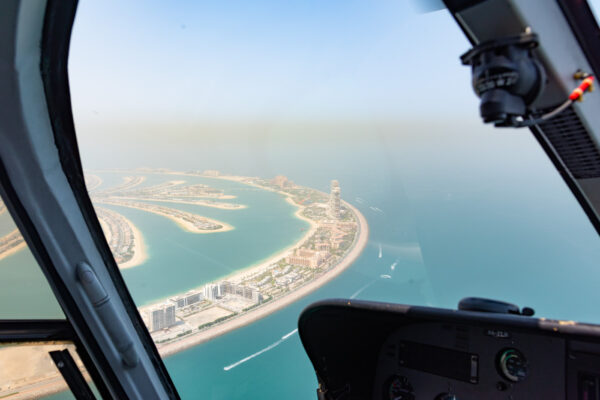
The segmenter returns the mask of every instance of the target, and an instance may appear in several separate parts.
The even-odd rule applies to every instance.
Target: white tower
[[[338,219],[340,216],[340,209],[341,205],[340,194],[340,188],[338,180],[331,180],[331,189],[329,201],[329,207],[328,211],[331,218]]]

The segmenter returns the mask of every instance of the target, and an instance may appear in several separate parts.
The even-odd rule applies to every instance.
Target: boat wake
[[[350,299],[354,299],[355,298],[361,293],[376,282],[379,278],[377,278],[375,279],[363,286],[350,296]]]
[[[255,353],[223,368],[224,371],[228,371],[254,358],[276,347],[282,343],[296,333],[297,333],[298,329],[294,329],[294,330],[284,335],[280,339],[268,346]]]

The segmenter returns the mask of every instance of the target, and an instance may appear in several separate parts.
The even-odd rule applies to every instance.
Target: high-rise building
[[[175,309],[175,305],[171,304],[170,305],[166,305],[164,309],[165,321],[165,327],[169,327],[175,325],[176,323]]]
[[[331,188],[328,207],[328,213],[331,218],[338,219],[340,216],[341,203],[339,182],[336,180],[331,180]]]
[[[161,308],[155,308],[150,311],[150,316],[149,320],[150,324],[149,330],[152,331],[156,331],[162,329],[164,326],[164,310]]]
[[[206,284],[204,288],[204,297],[208,300],[212,301],[216,300],[219,297],[220,293],[220,289],[219,285],[215,284]]]
[[[152,332],[163,329],[167,328],[176,324],[175,308],[176,310],[175,304],[169,303],[164,303],[156,306],[149,310],[147,319],[149,324],[149,330]]]

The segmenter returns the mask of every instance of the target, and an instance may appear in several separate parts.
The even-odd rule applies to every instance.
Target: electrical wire
[[[584,93],[587,91],[593,90],[594,77],[590,75],[585,77],[580,85],[572,91],[567,100],[557,107],[551,111],[543,115],[538,118],[520,121],[517,122],[516,127],[523,127],[535,125],[542,123],[549,120],[553,118],[561,113],[573,104],[573,102],[577,100],[581,101]]]

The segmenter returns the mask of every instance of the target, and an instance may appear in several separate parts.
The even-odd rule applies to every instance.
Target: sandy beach
[[[99,176],[95,175],[85,175],[85,182],[87,187],[87,191],[90,192],[94,190],[99,187],[102,183],[103,181]]]
[[[23,238],[22,240],[18,245],[11,248],[11,249],[0,254],[0,260],[1,260],[14,254],[20,251],[26,247],[26,243]]]
[[[233,272],[222,279],[231,281],[235,283],[241,282],[249,276],[254,275],[268,269],[273,264],[291,254],[293,250],[299,247],[314,234],[318,228],[318,224],[314,221],[305,217],[301,214],[305,207],[296,204],[287,193],[283,193],[286,195],[286,201],[299,209],[294,214],[296,218],[309,222],[310,227],[302,237],[301,239],[264,260],[239,271]]]
[[[314,279],[293,290],[258,307],[204,330],[170,343],[160,343],[156,345],[162,357],[166,357],[185,350],[257,321],[295,302],[321,287],[338,276],[351,265],[360,255],[368,242],[369,228],[365,218],[355,207],[342,200],[343,205],[349,209],[356,217],[358,225],[358,233],[350,249],[338,263]],[[310,227],[299,240],[266,259],[239,271],[233,273],[223,279],[235,282],[240,282],[267,269],[274,263],[284,258],[315,234],[319,226],[317,222],[301,215],[306,207],[293,201],[293,197],[289,193],[243,181],[244,177],[227,176],[211,178],[231,180],[261,189],[271,191],[282,194],[287,202],[298,209],[294,212],[295,217],[310,223]],[[102,203],[128,207],[150,212],[169,218],[186,231],[192,233],[209,233],[227,231],[235,228],[222,222],[199,216],[198,217],[224,227],[217,230],[201,230],[185,219],[154,209],[139,207],[132,203],[113,201],[102,201]],[[61,377],[48,377],[38,382],[33,382],[21,393],[13,395],[15,399],[23,399],[36,398],[66,389]],[[132,231],[134,243],[134,255],[132,259],[118,266],[123,269],[135,267],[143,263],[148,257],[142,233],[130,220],[120,215]],[[23,243],[1,255],[0,259],[16,252],[27,244]],[[171,203],[198,204],[194,202],[186,203],[175,200]],[[129,200],[143,200],[133,198]],[[106,224],[101,221],[102,226]]]
[[[113,218],[121,219],[128,227],[131,231],[133,240],[133,257],[129,260],[123,263],[119,263],[118,265],[120,269],[125,269],[137,266],[145,262],[148,257],[142,233],[137,228],[132,222],[121,214],[109,209],[102,207],[96,207],[97,213],[99,213],[99,221],[106,239],[110,244],[111,238],[111,232],[108,223],[101,217],[103,212],[114,216]]]
[[[225,203],[213,202],[205,200],[181,200],[159,199],[139,197],[127,197],[123,196],[118,198],[120,199],[138,201],[152,201],[169,203],[182,204],[197,205],[227,210],[239,210],[247,208],[246,205],[231,203]]]
[[[17,399],[38,399],[56,392],[68,389],[66,384],[49,356],[49,351],[68,349],[79,367],[83,369],[83,364],[79,358],[73,344],[62,342],[47,342],[43,343],[10,345],[0,348],[0,357],[3,362],[3,366],[0,370],[0,398]],[[84,376],[88,377],[87,371],[83,370]],[[12,386],[9,382],[13,382]]]
[[[214,224],[221,225],[221,228],[212,230],[206,230],[197,228],[194,224],[184,219],[149,207],[141,206],[125,202],[112,201],[108,200],[95,201],[100,204],[107,204],[132,208],[147,212],[150,212],[168,218],[177,224],[179,227],[188,232],[198,234],[206,234],[229,231],[234,229],[234,227],[226,223],[194,214],[197,217]]]
[[[202,217],[205,220],[211,223],[221,225],[222,227],[218,229],[212,230],[204,230],[196,228],[192,223],[177,217],[164,213],[157,211],[150,211],[154,213],[168,218],[175,222],[183,229],[188,232],[198,234],[207,234],[221,232],[229,231],[234,229],[234,227],[230,225],[223,222],[208,218]],[[149,211],[142,208],[139,209],[146,211]]]
[[[16,242],[17,244],[12,247],[11,248],[0,253],[0,260],[1,260],[20,251],[21,250],[26,247],[26,243],[23,238],[16,227],[14,230],[0,238],[1,239],[6,240],[7,238],[11,238],[10,242],[12,243]]]
[[[123,217],[123,218],[129,226],[133,233],[134,243],[134,255],[131,259],[124,263],[118,265],[120,269],[126,269],[135,267],[142,264],[147,260],[148,256],[142,233],[138,229],[129,219]]]
[[[349,253],[337,265],[314,280],[277,299],[273,300],[265,305],[257,308],[242,315],[226,321],[209,329],[202,331],[178,341],[161,345],[157,345],[160,354],[165,357],[184,350],[249,324],[263,318],[276,311],[283,308],[305,296],[322,286],[336,277],[352,264],[356,260],[363,250],[367,243],[369,234],[368,226],[365,218],[359,211],[348,203],[344,202],[345,206],[352,210],[357,217],[359,226],[359,234],[357,239]],[[278,256],[252,269],[263,267],[264,264],[269,265],[273,262],[278,260],[282,257]],[[296,243],[293,247],[299,246]],[[245,273],[250,272],[247,269]]]

